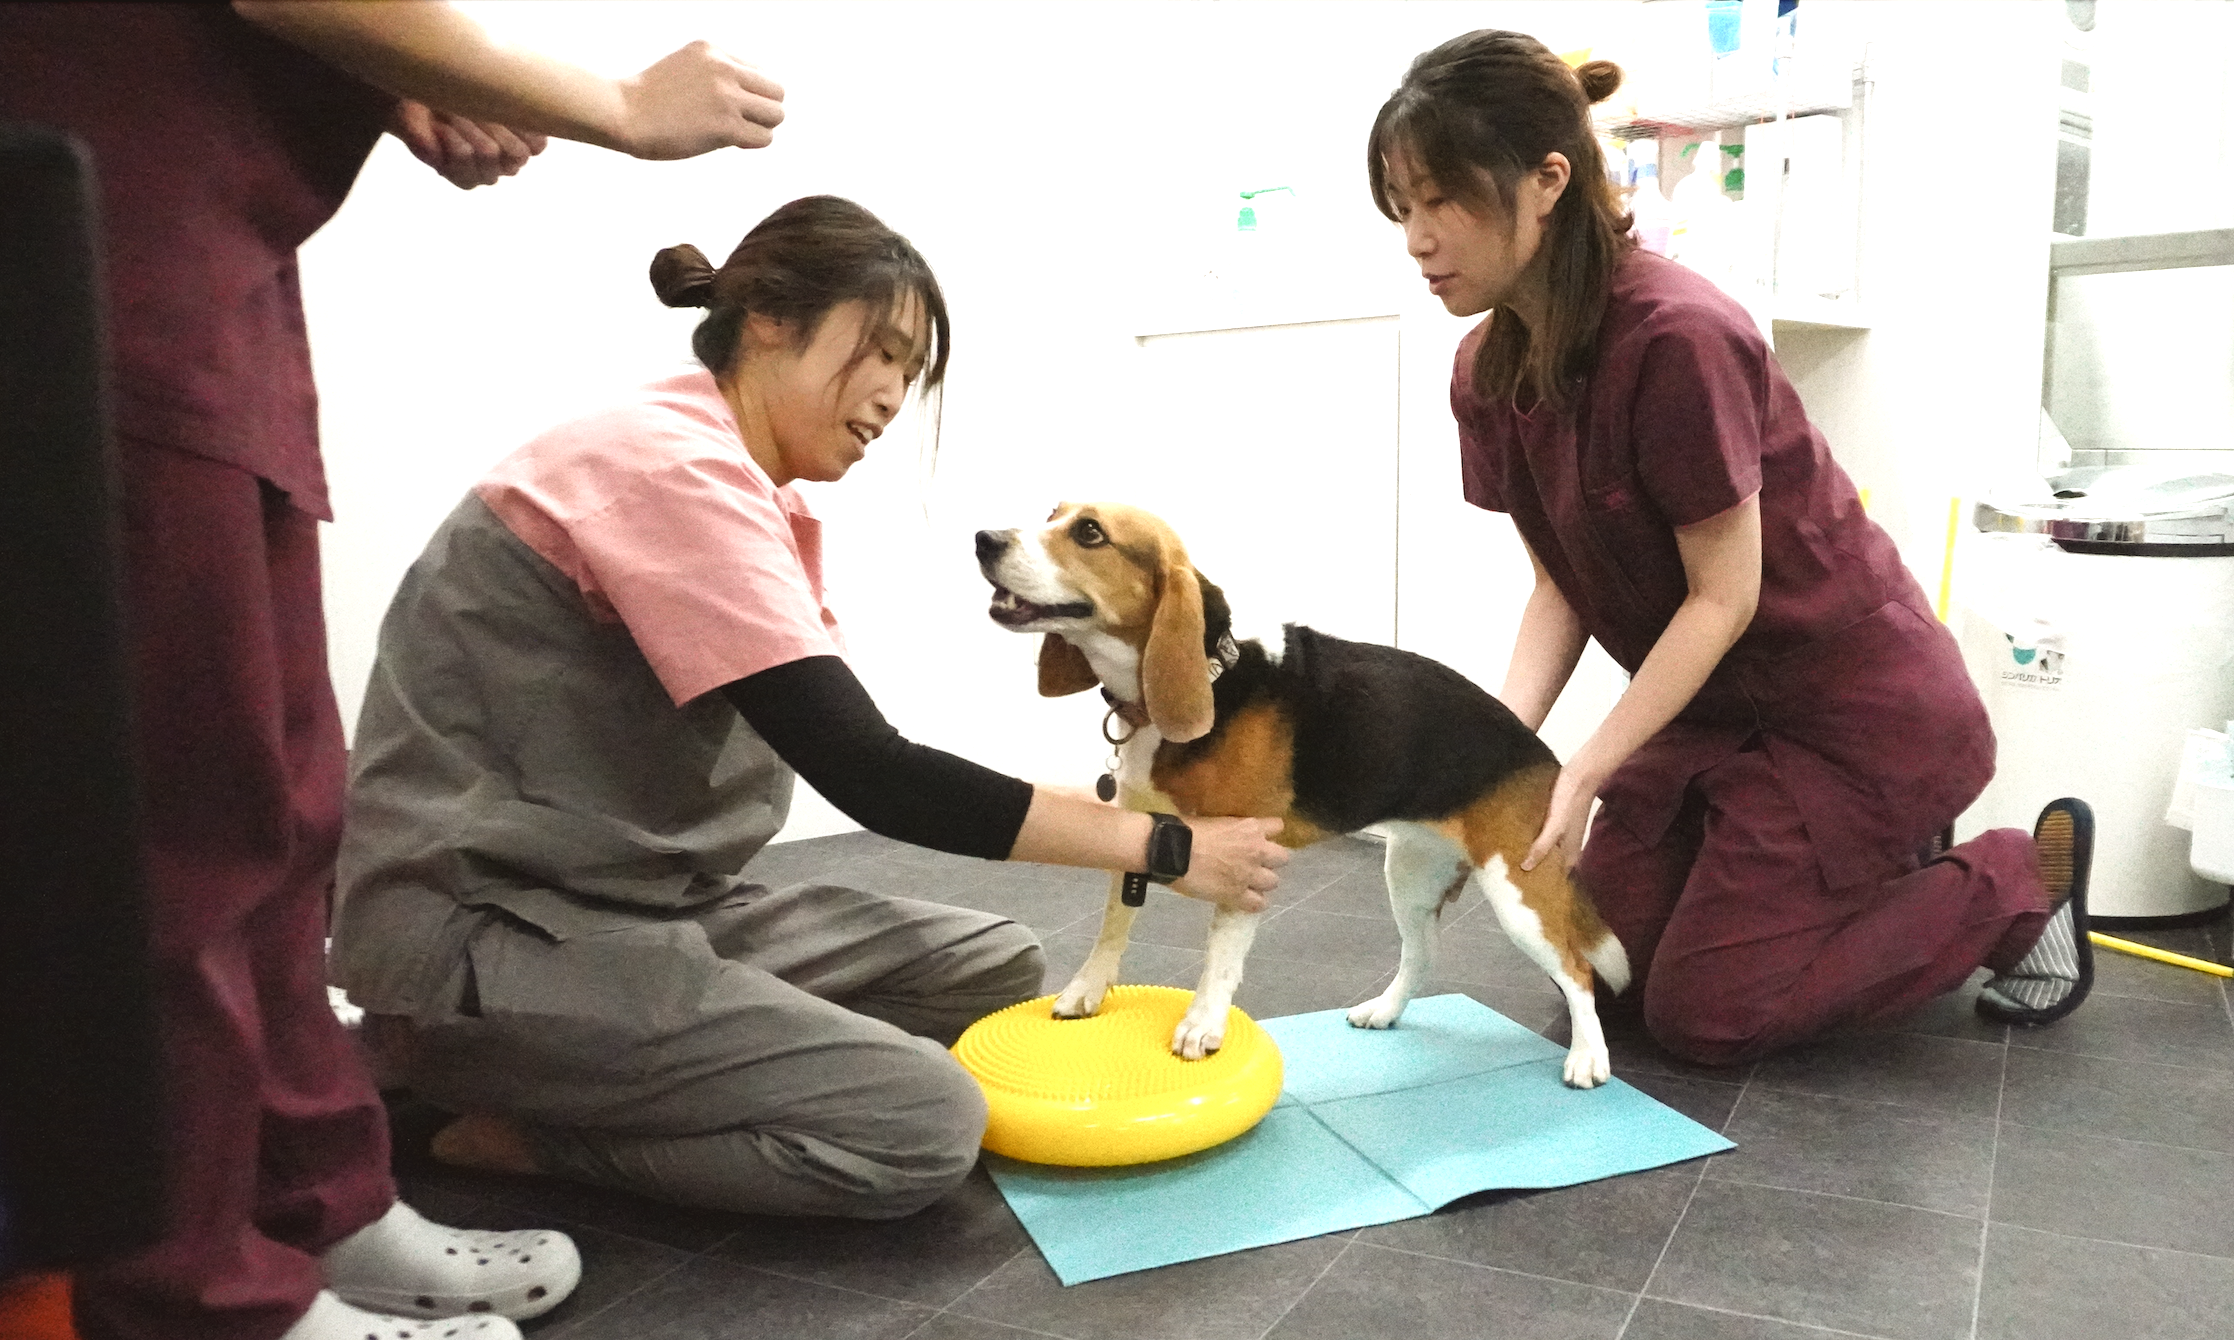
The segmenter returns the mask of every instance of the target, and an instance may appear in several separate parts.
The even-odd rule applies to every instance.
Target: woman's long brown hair
[[[1441,191],[1479,215],[1513,220],[1518,182],[1554,151],[1568,159],[1571,178],[1548,219],[1541,247],[1547,253],[1549,300],[1540,330],[1531,330],[1508,309],[1497,311],[1476,354],[1472,382],[1477,395],[1562,406],[1595,365],[1597,333],[1615,265],[1634,244],[1589,117],[1589,108],[1619,87],[1622,71],[1610,61],[1591,61],[1574,70],[1534,38],[1509,31],[1479,29],[1419,55],[1376,117],[1368,143],[1368,175],[1375,204],[1388,218],[1398,218],[1389,198],[1389,158],[1400,156]]]

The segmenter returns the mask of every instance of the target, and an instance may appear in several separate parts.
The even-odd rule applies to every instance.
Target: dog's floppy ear
[[[1158,602],[1141,665],[1142,691],[1148,716],[1164,739],[1183,742],[1207,735],[1215,719],[1208,663],[1204,653],[1205,623],[1201,585],[1195,573],[1179,554],[1167,550],[1159,583]]]
[[[1038,690],[1041,696],[1054,697],[1074,694],[1096,686],[1100,681],[1084,654],[1065,638],[1054,632],[1044,636],[1038,659]]]

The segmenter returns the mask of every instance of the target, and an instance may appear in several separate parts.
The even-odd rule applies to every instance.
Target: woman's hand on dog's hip
[[[1289,861],[1290,852],[1269,839],[1284,826],[1278,818],[1194,818],[1186,820],[1192,830],[1192,852],[1187,875],[1170,885],[1175,891],[1238,911],[1259,912],[1267,905],[1265,896],[1278,886],[1278,869]]]

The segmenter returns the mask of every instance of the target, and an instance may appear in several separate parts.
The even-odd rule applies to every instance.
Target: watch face
[[[1169,882],[1185,875],[1190,865],[1192,832],[1185,823],[1171,816],[1157,815],[1149,845],[1148,860],[1150,877],[1160,882]]]

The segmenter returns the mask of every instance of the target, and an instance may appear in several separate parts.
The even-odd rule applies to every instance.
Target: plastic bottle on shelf
[[[1741,141],[1736,143],[1723,143],[1720,147],[1720,158],[1718,163],[1720,188],[1725,200],[1735,203],[1744,199],[1745,170],[1744,145]]]
[[[1639,166],[1635,191],[1629,203],[1633,218],[1632,234],[1643,249],[1665,256],[1671,254],[1674,217],[1674,208],[1660,190],[1657,163],[1646,163]]]
[[[1799,66],[1797,58],[1799,50],[1797,31],[1799,0],[1777,0],[1774,37],[1774,54],[1772,60],[1772,76],[1779,79],[1791,78],[1797,73]]]
[[[1781,11],[1788,0],[1706,0],[1707,37],[1712,61],[1712,96],[1716,101],[1757,96],[1767,91],[1774,74]]]
[[[1728,288],[1733,204],[1724,196],[1720,156],[1717,146],[1709,140],[1685,151],[1694,157],[1694,169],[1674,186],[1671,201],[1671,257]]]
[[[1620,211],[1626,212],[1632,192],[1632,174],[1628,157],[1630,145],[1617,140],[1611,142],[1606,156],[1608,178]]]

